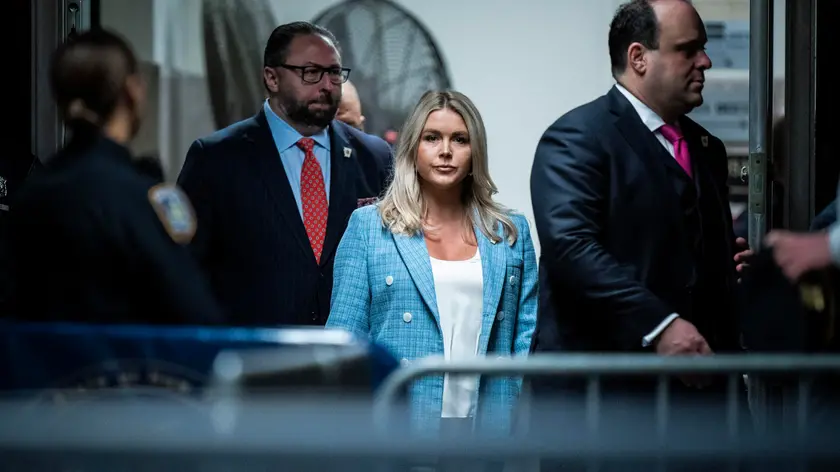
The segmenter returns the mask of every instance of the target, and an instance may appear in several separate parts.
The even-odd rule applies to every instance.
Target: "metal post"
[[[50,93],[49,72],[49,67],[51,55],[62,39],[63,26],[62,6],[47,2],[32,2],[31,46],[31,152],[42,160],[46,159],[58,150],[63,140],[63,131],[55,104]]]
[[[750,0],[749,98],[749,141],[748,242],[753,251],[761,248],[761,242],[767,230],[767,174],[768,152],[770,141],[768,137],[772,128],[772,101],[773,75],[772,71],[773,13],[773,0]],[[767,426],[767,392],[765,383],[760,376],[748,375],[748,384],[750,405],[757,429],[762,430]]]
[[[814,172],[816,147],[815,143],[816,93],[816,0],[787,0],[785,15],[786,21],[785,120],[788,134],[785,148],[787,172],[785,211],[785,226],[789,229],[797,231],[807,231],[815,211]]]
[[[89,29],[90,13],[87,3],[90,0],[62,0],[58,2],[32,2],[32,42],[31,87],[32,125],[31,146],[33,153],[42,160],[47,159],[63,146],[65,131],[50,91],[49,78],[49,64],[55,49],[71,35]]]
[[[773,0],[750,0],[750,29],[749,84],[750,93],[749,104],[749,167],[748,226],[749,244],[751,248],[758,249],[767,228],[767,163],[769,142],[768,135],[772,125],[772,64]]]

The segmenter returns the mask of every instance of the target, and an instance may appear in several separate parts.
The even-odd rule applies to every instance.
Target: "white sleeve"
[[[653,330],[645,336],[643,337],[642,342],[643,347],[650,346],[653,341],[676,319],[680,316],[676,313],[673,313],[667,317]]]

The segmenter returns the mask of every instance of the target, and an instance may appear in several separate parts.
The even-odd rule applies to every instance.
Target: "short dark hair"
[[[100,127],[112,116],[124,95],[126,81],[130,75],[138,74],[138,62],[134,53],[126,41],[116,34],[101,28],[84,32],[62,44],[53,55],[51,64],[50,81],[56,103],[61,114],[71,128],[79,121],[87,121]]]
[[[281,25],[274,29],[267,42],[264,53],[264,67],[275,67],[286,62],[289,46],[295,37],[305,35],[320,35],[331,41],[338,50],[339,48],[338,42],[332,32],[321,26],[305,21],[298,21]]]
[[[650,0],[631,0],[618,8],[611,22],[608,39],[608,44],[613,77],[618,77],[627,69],[627,50],[632,43],[637,42],[651,50],[656,50],[659,46],[659,23]]]

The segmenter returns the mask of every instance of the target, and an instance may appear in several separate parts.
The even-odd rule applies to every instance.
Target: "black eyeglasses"
[[[312,84],[316,84],[320,82],[325,74],[327,74],[331,83],[339,85],[348,81],[351,69],[347,68],[333,67],[324,68],[317,66],[297,66],[285,64],[280,64],[279,67],[299,72],[301,78],[304,83]]]

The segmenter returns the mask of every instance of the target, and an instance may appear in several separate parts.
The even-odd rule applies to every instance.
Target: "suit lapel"
[[[350,215],[356,208],[357,201],[354,182],[356,174],[353,170],[357,158],[355,149],[351,146],[347,137],[342,129],[333,125],[330,129],[330,158],[331,166],[330,199],[326,235],[321,260],[322,265],[329,261],[341,238]]]
[[[411,237],[399,234],[393,234],[397,248],[414,283],[426,304],[433,315],[438,326],[440,326],[440,321],[438,308],[434,286],[434,281],[430,258],[423,234],[419,233]]]
[[[505,281],[506,269],[506,251],[507,243],[503,240],[495,244],[476,227],[475,231],[481,258],[483,279],[482,327],[479,344],[479,355],[486,355],[490,336],[496,316],[496,310],[499,304]]]
[[[684,137],[688,145],[689,152],[695,177],[701,177],[706,174],[710,175],[711,169],[709,169],[707,159],[704,157],[708,149],[708,136],[703,136],[699,135],[693,125],[687,120],[681,120],[680,126],[683,131]],[[702,145],[705,139],[706,146]]]
[[[506,241],[494,244],[476,227],[475,231],[481,259],[483,283],[482,326],[479,344],[479,355],[486,354],[490,336],[496,317],[496,310],[499,305],[505,281],[506,269]],[[437,303],[434,281],[430,258],[423,234],[419,233],[412,237],[397,234],[393,235],[397,248],[414,283],[420,293],[422,298],[435,319],[436,324],[440,327],[440,316]]]
[[[651,130],[646,127],[631,104],[614,86],[608,95],[612,112],[617,115],[616,126],[625,140],[635,153],[645,164],[654,179],[670,186],[679,198],[683,197],[691,181],[676,161],[663,147]]]
[[[254,144],[256,151],[254,158],[257,172],[265,187],[267,193],[274,202],[286,224],[285,228],[291,233],[302,251],[315,261],[314,255],[288,179],[267,122],[264,112],[262,109],[255,119],[255,126],[246,131],[245,137]]]
[[[726,242],[728,249],[727,253],[732,255],[736,252],[732,232],[732,223],[731,214],[728,210],[730,203],[721,197],[725,192],[718,187],[718,180],[713,173],[709,160],[708,135],[702,134],[704,130],[698,130],[696,124],[687,120],[682,120],[681,126],[683,127],[685,138],[688,144],[696,183],[698,187],[698,195],[704,182],[708,191],[703,192],[704,205],[712,204],[715,215],[708,215],[708,217],[718,217],[724,232],[721,236]],[[730,283],[734,283],[734,276],[732,272],[727,272],[727,276],[733,279]],[[730,264],[728,257],[724,264]]]

